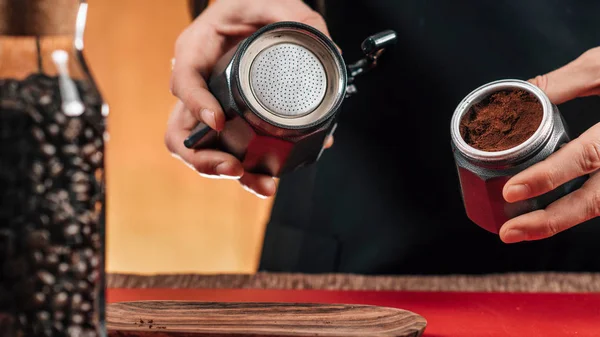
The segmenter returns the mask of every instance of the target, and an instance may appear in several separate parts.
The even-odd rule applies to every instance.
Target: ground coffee
[[[542,105],[534,95],[524,90],[503,90],[495,93],[473,106],[462,118],[460,126],[460,132],[463,139],[471,146],[477,149],[490,152],[501,151],[515,147],[524,142],[532,136],[538,128],[542,120],[543,112]]]

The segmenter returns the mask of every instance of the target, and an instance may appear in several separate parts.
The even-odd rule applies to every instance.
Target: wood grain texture
[[[397,276],[377,275],[364,275],[327,273],[321,274],[278,273],[259,272],[254,274],[236,274],[202,275],[196,274],[158,275],[148,276],[121,274],[107,274],[107,288],[133,289],[137,288],[219,289],[282,289],[305,290],[310,289],[360,291],[378,290],[383,291],[447,291],[470,292],[528,292],[563,293],[583,293],[587,292],[600,293],[600,273],[538,273],[515,273],[480,275],[401,275]]]
[[[110,304],[107,309],[107,327],[109,335],[113,337],[206,336],[288,336],[359,337],[416,337],[421,336],[427,324],[424,318],[409,311],[392,308],[364,305],[321,304],[311,303],[288,303],[228,302],[230,303],[179,301],[140,301]]]
[[[175,41],[179,35],[191,22],[187,1],[159,0],[89,0],[88,20],[85,35],[85,55],[100,89],[110,108],[108,120],[109,141],[106,146],[107,196],[107,271],[145,274],[190,272],[195,273],[252,273],[256,271],[263,239],[265,225],[270,212],[272,199],[262,200],[243,190],[237,181],[205,179],[171,156],[164,145],[164,136],[168,117],[177,100],[168,92]]]

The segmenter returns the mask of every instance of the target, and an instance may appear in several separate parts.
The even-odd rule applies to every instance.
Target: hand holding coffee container
[[[279,22],[264,27],[245,40],[222,57],[213,70],[209,83],[209,89],[221,104],[227,119],[224,129],[218,134],[203,123],[198,124],[183,144],[189,148],[216,148],[232,154],[240,160],[247,172],[278,176],[317,161],[321,155],[326,137],[334,132],[339,109],[344,98],[357,91],[353,85],[354,77],[367,71],[374,67],[384,48],[395,42],[397,36],[391,31],[386,31],[370,37],[363,42],[362,49],[367,58],[347,67],[339,51],[331,40],[315,28],[296,22]]]
[[[459,177],[464,205],[469,218],[482,228],[497,234],[504,223],[514,217],[543,208],[581,186],[588,177],[581,177],[566,183],[547,193],[534,198],[513,203],[509,203],[504,200],[502,192],[505,184],[511,177],[546,158],[570,141],[565,122],[556,106],[552,104],[543,91],[531,83],[519,80],[500,80],[483,85],[472,92],[460,103],[454,113],[451,123],[452,147]]]

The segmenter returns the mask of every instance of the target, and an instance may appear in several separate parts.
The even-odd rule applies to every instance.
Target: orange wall
[[[93,73],[110,107],[109,125],[110,141],[107,146],[107,176],[108,234],[107,269],[112,272],[150,273],[189,272],[205,273],[222,272],[255,272],[263,238],[264,226],[268,218],[272,200],[261,200],[242,190],[236,182],[204,179],[170,156],[163,145],[163,136],[168,116],[176,100],[169,94],[170,62],[176,37],[190,22],[186,0],[89,0],[88,22],[85,39],[85,53]]]

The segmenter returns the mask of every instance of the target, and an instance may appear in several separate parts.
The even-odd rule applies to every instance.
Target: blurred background
[[[170,65],[176,38],[192,20],[186,0],[89,0],[88,22],[85,37],[85,53],[93,74],[110,108],[108,123],[110,138],[107,148],[107,272],[140,273],[253,273],[257,268],[265,227],[273,200],[261,200],[246,192],[234,181],[211,180],[203,178],[170,156],[163,143],[167,120],[176,100],[169,92]]]

